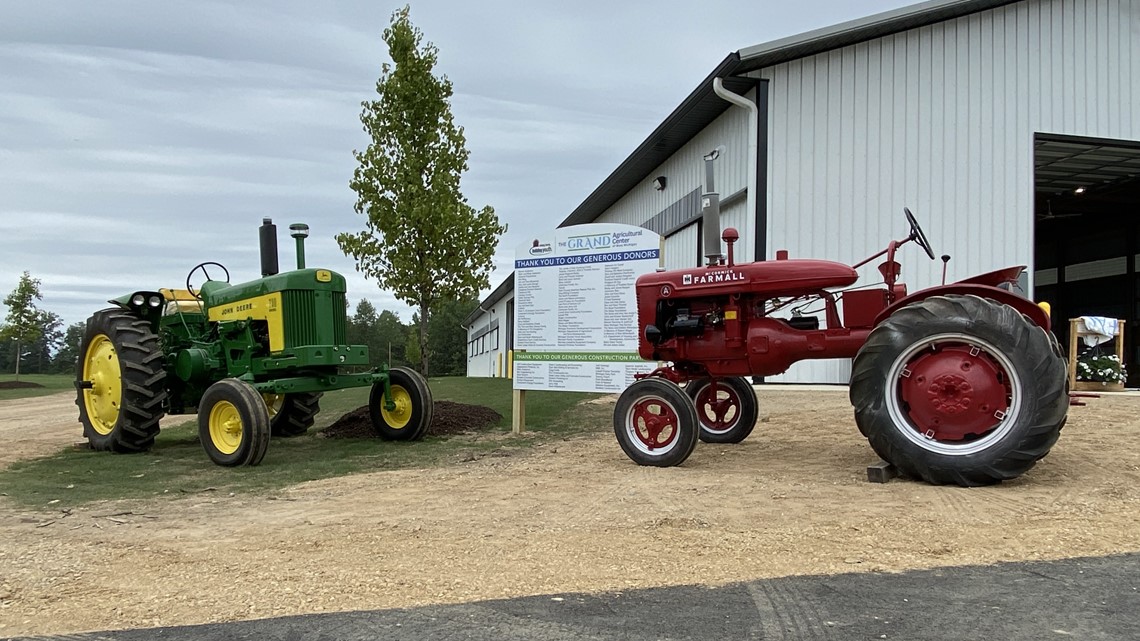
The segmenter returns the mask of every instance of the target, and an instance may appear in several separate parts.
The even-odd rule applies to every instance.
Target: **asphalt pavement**
[[[455,605],[297,616],[230,623],[93,633],[36,639],[80,641],[238,641],[350,641],[379,639],[416,641],[513,640],[777,640],[786,641],[903,639],[923,641],[1080,639],[1084,641],[1140,639],[1140,553],[1119,556],[948,568],[892,574],[871,573],[779,578],[717,587],[687,586],[598,594],[557,594]]]

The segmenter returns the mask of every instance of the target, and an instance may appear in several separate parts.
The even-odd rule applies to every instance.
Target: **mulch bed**
[[[15,381],[5,381],[0,383],[0,389],[20,389],[39,388],[43,388],[44,386],[38,383],[22,381],[17,382]]]
[[[431,423],[426,434],[438,436],[483,430],[498,423],[504,417],[496,411],[488,407],[444,401],[435,401]],[[363,406],[345,414],[331,425],[320,432],[322,436],[329,438],[378,438],[371,424],[368,406]]]

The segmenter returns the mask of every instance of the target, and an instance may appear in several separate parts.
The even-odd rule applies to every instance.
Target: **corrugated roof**
[[[726,57],[697,87],[647,138],[621,165],[616,168],[558,227],[594,222],[597,217],[645,179],[657,168],[710,123],[728,109],[730,103],[716,96],[712,88],[712,80],[717,77],[725,78],[725,87],[738,93],[748,92],[756,83],[751,79],[730,77],[738,70],[740,59],[735,52]]]
[[[877,14],[863,18],[743,49],[738,52],[741,62],[738,72],[743,73],[909,30],[934,24],[1015,3],[1022,0],[932,0],[925,2]]]

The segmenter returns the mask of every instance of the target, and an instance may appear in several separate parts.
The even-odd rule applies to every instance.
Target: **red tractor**
[[[617,402],[614,417],[616,437],[627,455],[641,465],[674,466],[686,460],[699,441],[737,444],[752,432],[758,416],[757,398],[746,376],[778,375],[803,359],[854,358],[849,393],[857,425],[876,453],[903,473],[935,484],[982,485],[1018,477],[1049,452],[1067,418],[1067,368],[1045,310],[1010,290],[1025,267],[1012,267],[908,294],[894,256],[901,246],[913,241],[934,260],[934,251],[908,208],[909,235],[854,266],[823,260],[791,259],[781,250],[775,260],[733,264],[733,245],[739,234],[730,227],[722,236],[728,247],[727,260],[713,258],[707,267],[657,272],[640,277],[636,284],[641,357],[670,363],[628,386]],[[882,256],[883,287],[847,289],[859,278],[855,269]],[[822,307],[825,326],[815,317],[794,312],[814,304]]]

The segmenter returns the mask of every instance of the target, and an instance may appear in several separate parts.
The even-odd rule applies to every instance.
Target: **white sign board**
[[[557,229],[516,249],[513,387],[517,390],[541,390],[619,392],[632,383],[634,374],[651,372],[657,364],[642,360],[637,352],[638,330],[635,282],[638,276],[655,271],[661,260],[661,236],[637,226],[616,224],[588,224]]]

